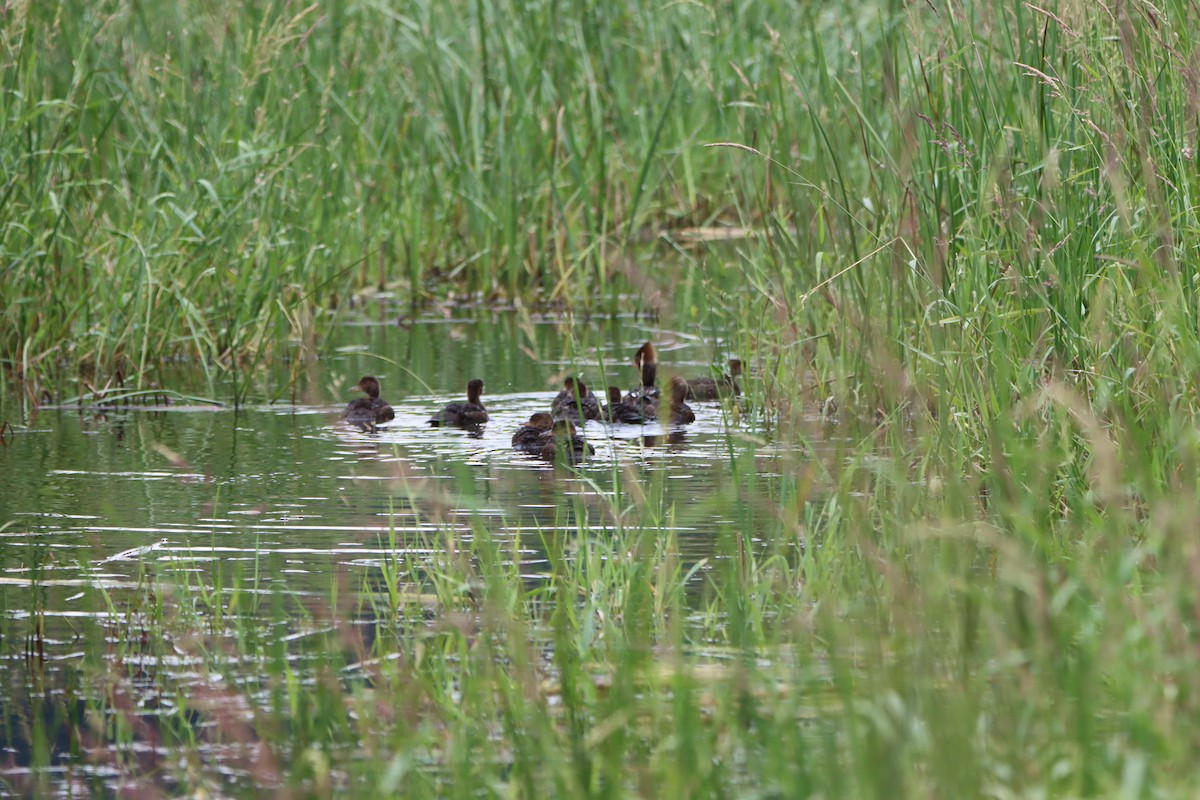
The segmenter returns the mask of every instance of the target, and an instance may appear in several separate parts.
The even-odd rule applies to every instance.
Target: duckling
[[[577,424],[581,424],[587,420],[601,419],[601,411],[598,400],[582,380],[572,377],[567,377],[564,381],[564,387],[556,396],[552,402],[551,413],[554,419],[568,419]]]
[[[620,391],[617,387],[610,387],[609,394],[609,403],[606,409],[606,419],[611,422],[617,422],[638,425],[656,418],[658,406],[657,398],[649,396],[642,396],[631,393],[621,398]]]
[[[688,391],[686,399],[704,401],[717,400],[722,393],[731,393],[736,396],[741,394],[740,387],[736,379],[743,374],[743,368],[741,360],[736,358],[729,361],[729,372],[716,379],[705,376],[687,379]]]
[[[472,379],[467,386],[467,401],[448,404],[428,421],[433,427],[446,426],[471,427],[480,425],[488,421],[488,414],[480,398],[484,385],[483,381],[479,379]]]
[[[544,444],[543,435],[553,428],[553,419],[549,413],[539,412],[532,415],[527,422],[514,433],[512,439],[512,447],[518,451],[532,455],[540,455]]]
[[[666,417],[671,424],[689,424],[695,421],[696,417],[693,411],[685,402],[688,392],[689,382],[679,376],[673,376],[670,381],[671,397],[669,413]]]
[[[552,428],[541,435],[543,445],[537,457],[549,461],[562,460],[573,465],[583,460],[585,456],[594,454],[594,448],[577,434],[574,423],[567,419],[561,419],[554,422]]]
[[[366,393],[368,397],[355,399],[349,403],[343,413],[342,418],[347,422],[369,431],[374,431],[376,425],[394,420],[395,416],[393,408],[385,401],[380,398],[380,385],[378,379],[372,376],[363,376],[352,389]]]
[[[620,412],[620,406],[622,399],[622,393],[619,387],[610,385],[607,389],[607,397],[608,403],[601,409],[601,419],[610,422],[615,422],[619,421],[618,416]]]

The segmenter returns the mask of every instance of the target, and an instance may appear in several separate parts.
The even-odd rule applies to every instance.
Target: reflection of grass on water
[[[602,11],[533,4],[83,3],[9,3],[0,35],[4,174],[0,279],[0,379],[40,399],[39,381],[152,384],[156,364],[182,353],[214,371],[252,362],[292,340],[314,347],[346,294],[381,284],[419,300],[455,289],[599,305],[625,291],[683,300],[681,318],[743,330],[736,353],[758,367],[750,392],[789,443],[828,393],[847,415],[882,419],[820,493],[798,453],[777,488],[763,489],[740,442],[724,465],[730,489],[696,501],[732,520],[689,591],[664,509],[653,492],[612,499],[617,528],[545,536],[550,577],[530,583],[481,522],[467,539],[445,534],[434,559],[396,558],[383,592],[336,574],[320,603],[246,593],[210,572],[187,592],[160,578],[131,593],[85,592],[79,606],[115,611],[109,639],[87,635],[70,686],[45,686],[41,595],[3,591],[6,698],[5,737],[25,764],[70,766],[72,781],[183,789],[424,796],[1187,796],[1197,791],[1198,503],[1198,91],[1197,15],[1183,0],[1146,4],[847,4],[624,3]],[[641,266],[626,246],[660,228],[680,267]],[[673,230],[747,228],[750,238],[700,251]],[[0,782],[33,794],[63,774],[0,765]]]

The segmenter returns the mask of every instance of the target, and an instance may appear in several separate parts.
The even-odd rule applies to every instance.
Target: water
[[[540,541],[549,531],[578,531],[579,514],[600,534],[615,524],[610,494],[616,481],[636,481],[663,494],[684,567],[713,555],[717,535],[734,505],[705,501],[729,490],[728,458],[754,441],[757,475],[769,482],[784,468],[768,435],[741,421],[754,416],[738,404],[693,403],[698,420],[684,429],[588,423],[585,432],[597,453],[577,470],[513,453],[510,434],[535,411],[547,410],[564,374],[580,374],[598,389],[609,383],[628,387],[637,380],[629,359],[640,342],[653,338],[660,352],[660,376],[708,374],[708,365],[733,355],[721,341],[702,340],[627,319],[597,321],[568,328],[511,314],[429,319],[407,326],[364,320],[338,328],[328,360],[289,361],[240,380],[250,400],[241,408],[198,402],[162,407],[111,409],[43,408],[0,447],[0,536],[0,616],[10,676],[0,686],[0,700],[22,720],[34,713],[20,701],[32,685],[18,667],[33,657],[45,665],[57,692],[65,692],[90,627],[112,636],[124,603],[145,589],[145,575],[166,576],[183,591],[207,592],[218,580],[223,588],[321,600],[339,580],[359,588],[378,580],[381,566],[398,551],[426,559],[451,530],[467,538],[481,524],[521,560],[520,573],[535,581],[548,570]],[[340,413],[361,374],[378,374],[397,418],[374,434],[341,424]],[[425,421],[443,404],[460,398],[471,377],[483,377],[490,420],[481,432],[429,427]],[[164,388],[226,400],[236,391],[232,383],[207,387],[182,364],[177,373],[161,377]],[[843,432],[814,423],[814,458],[826,457],[833,471]],[[112,613],[79,608],[85,591],[101,587],[116,599]],[[32,758],[10,715],[6,746],[18,766]],[[172,667],[178,679],[191,668],[183,662]]]

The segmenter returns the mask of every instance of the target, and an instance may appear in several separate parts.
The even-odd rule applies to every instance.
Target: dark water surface
[[[191,402],[165,407],[110,409],[44,408],[15,428],[0,451],[0,547],[0,621],[5,662],[16,667],[34,650],[51,665],[80,658],[79,639],[88,625],[107,625],[107,614],[77,608],[85,588],[135,592],[145,574],[170,575],[196,592],[212,586],[219,571],[222,586],[323,598],[341,575],[358,575],[358,587],[372,584],[384,560],[400,549],[421,557],[453,529],[468,537],[481,524],[519,555],[522,573],[535,580],[546,571],[541,538],[553,530],[577,531],[581,513],[590,529],[601,533],[616,524],[610,494],[618,482],[635,481],[662,495],[671,512],[662,527],[676,533],[682,562],[711,557],[716,535],[733,513],[732,504],[714,499],[729,489],[731,455],[753,448],[756,475],[768,482],[785,467],[769,436],[756,428],[744,403],[694,403],[697,421],[683,429],[587,423],[586,433],[597,453],[577,471],[513,453],[510,434],[535,411],[547,410],[563,374],[580,374],[598,389],[609,382],[627,388],[637,380],[630,361],[636,346],[651,337],[660,349],[660,382],[672,374],[702,375],[734,353],[725,342],[683,335],[626,319],[563,326],[516,315],[487,315],[457,319],[432,318],[410,325],[363,323],[340,326],[328,358],[306,361],[297,372],[286,362],[248,378],[245,406],[232,407],[233,384],[206,386],[199,372],[161,379],[163,388],[225,400],[225,406]],[[338,420],[359,375],[377,374],[398,416],[374,435],[350,428]],[[483,377],[490,421],[480,433],[428,427],[425,420],[445,403],[458,398],[471,377]],[[811,456],[836,458],[838,432],[825,428]],[[0,702],[16,714],[21,681],[0,683]],[[10,718],[7,742],[14,764],[28,762]],[[10,401],[2,410],[11,423],[19,409]],[[39,619],[35,645],[29,619]]]

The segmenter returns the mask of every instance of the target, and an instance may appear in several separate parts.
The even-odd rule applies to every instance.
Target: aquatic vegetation
[[[405,322],[429,299],[518,307],[522,342],[537,358],[595,370],[585,313],[648,313],[695,341],[721,339],[686,368],[738,353],[744,399],[695,411],[722,417],[720,458],[703,462],[712,485],[681,500],[667,475],[621,455],[678,441],[607,442],[579,471],[538,463],[499,446],[540,481],[535,514],[490,508],[485,458],[460,456],[438,481],[415,478],[373,442],[361,446],[391,507],[370,564],[331,562],[318,592],[268,545],[251,560],[223,559],[217,545],[159,562],[161,547],[94,539],[88,578],[60,585],[63,551],[24,529],[13,502],[53,502],[53,485],[0,497],[0,637],[6,657],[3,788],[34,795],[66,785],[255,795],[263,788],[325,796],[353,791],[389,796],[1190,796],[1195,794],[1196,508],[1200,483],[1197,106],[1200,24],[1190,4],[938,4],[620,3],[605,10],[538,3],[81,3],[11,3],[0,40],[4,66],[0,292],[0,461],[33,429],[33,407],[63,397],[155,392],[176,358],[197,364],[222,400],[269,399],[322,387],[306,370],[339,316],[371,294]],[[653,335],[669,374],[668,337],[628,325],[594,385],[623,384],[628,347]],[[171,452],[169,479],[209,485],[184,442],[146,441],[145,453]],[[265,388],[253,366],[287,355],[289,377]],[[565,321],[550,345],[533,328],[539,306]],[[689,536],[707,524],[711,551],[692,558]],[[2,465],[19,490],[38,462]],[[281,480],[267,463],[255,480]]]

